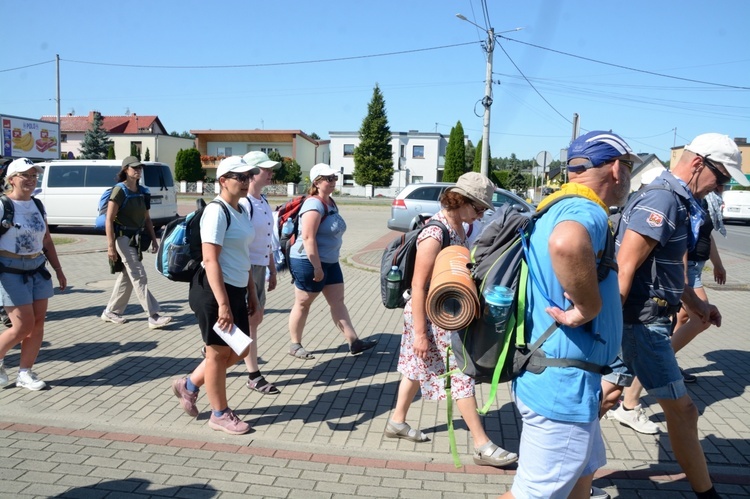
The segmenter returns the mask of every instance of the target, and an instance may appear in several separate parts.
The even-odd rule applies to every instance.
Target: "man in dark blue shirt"
[[[664,172],[651,185],[632,198],[624,209],[617,236],[620,296],[623,301],[623,335],[621,355],[624,366],[603,379],[604,400],[602,414],[616,402],[623,387],[633,380],[634,386],[627,392],[616,419],[633,428],[643,411],[638,404],[642,384],[663,408],[674,453],[698,498],[718,497],[712,484],[697,433],[698,411],[688,394],[670,342],[672,316],[679,310],[681,302],[701,321],[721,326],[721,315],[715,306],[701,300],[685,282],[685,260],[688,250],[694,246],[703,220],[699,200],[733,178],[742,185],[750,185],[741,170],[741,156],[737,145],[726,135],[710,133],[698,136],[685,149],[680,159],[671,172]],[[662,188],[653,188],[655,183]]]

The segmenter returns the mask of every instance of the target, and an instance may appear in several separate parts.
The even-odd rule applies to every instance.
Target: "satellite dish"
[[[552,161],[552,154],[547,151],[540,151],[535,158],[536,163],[543,169],[545,169],[549,166]]]

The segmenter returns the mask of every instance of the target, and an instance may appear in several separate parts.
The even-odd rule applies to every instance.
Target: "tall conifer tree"
[[[391,134],[387,118],[384,99],[377,83],[373,91],[373,95],[368,107],[368,113],[363,120],[359,133],[360,137],[360,144],[354,149],[354,180],[358,185],[390,186],[394,172],[393,167],[393,152],[391,146]]]

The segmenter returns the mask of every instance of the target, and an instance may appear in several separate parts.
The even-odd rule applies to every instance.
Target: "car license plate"
[[[160,198],[152,198],[151,200],[151,204],[162,204],[162,199]]]

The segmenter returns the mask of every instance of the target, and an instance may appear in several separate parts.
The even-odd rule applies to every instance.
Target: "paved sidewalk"
[[[394,402],[400,375],[395,371],[400,339],[402,313],[385,309],[380,302],[377,275],[382,247],[393,235],[385,228],[389,207],[340,204],[348,226],[344,240],[346,302],[360,336],[378,338],[378,347],[358,357],[351,356],[340,333],[333,326],[323,298],[313,305],[302,342],[317,358],[307,362],[288,356],[287,319],[294,295],[287,275],[281,275],[279,289],[269,294],[265,319],[260,331],[259,346],[262,372],[282,390],[278,396],[263,396],[247,389],[244,365],[238,365],[228,375],[229,405],[254,428],[248,435],[234,437],[208,429],[209,406],[203,393],[198,400],[200,415],[192,420],[179,409],[169,381],[192,370],[199,361],[200,334],[187,304],[187,284],[173,283],[155,274],[152,255],[145,256],[152,291],[174,323],[164,330],[149,330],[145,316],[133,297],[124,326],[98,320],[115,281],[109,273],[103,235],[65,234],[78,240],[58,247],[70,288],[50,300],[44,345],[34,370],[50,384],[50,389],[35,393],[10,385],[0,391],[0,497],[233,497],[430,497],[494,497],[508,489],[514,472],[472,465],[470,436],[460,418],[455,420],[457,444],[464,466],[455,469],[449,452],[445,404],[414,401],[408,420],[432,438],[423,445],[381,437]],[[729,284],[722,288],[711,286],[707,293],[724,313],[724,327],[703,333],[679,354],[680,364],[699,379],[689,389],[701,413],[699,432],[713,476],[723,497],[750,497],[750,340],[746,333],[744,308],[750,287],[750,261],[724,252]],[[610,460],[594,482],[615,497],[693,497],[674,459],[666,433],[648,437],[608,420],[601,422]],[[502,385],[495,405],[483,422],[493,440],[511,450],[518,450],[520,421],[510,400],[509,385]],[[16,378],[19,350],[14,348],[4,359],[12,381]],[[663,422],[663,414],[652,397],[643,398],[653,419]],[[480,384],[477,399],[486,400],[488,388]]]

